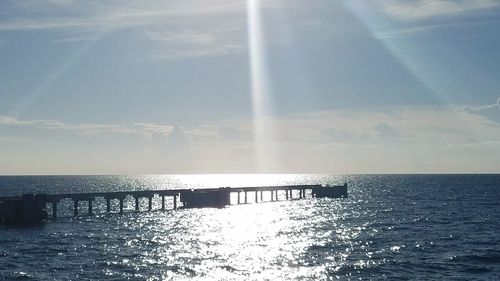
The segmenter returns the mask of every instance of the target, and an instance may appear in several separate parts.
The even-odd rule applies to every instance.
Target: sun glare
[[[250,73],[253,113],[254,147],[255,167],[258,172],[268,171],[273,165],[275,158],[271,149],[270,141],[272,140],[273,133],[269,118],[272,111],[271,105],[270,86],[269,76],[267,71],[262,20],[261,10],[260,6],[261,0],[247,0],[248,41],[249,47]]]

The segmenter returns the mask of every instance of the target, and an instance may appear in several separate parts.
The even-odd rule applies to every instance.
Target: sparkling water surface
[[[228,206],[221,209],[186,209],[134,213],[131,197],[126,202],[128,211],[124,214],[105,214],[105,200],[97,200],[93,218],[85,216],[85,205],[81,205],[82,217],[71,218],[72,202],[61,202],[57,219],[39,227],[27,228],[0,227],[0,280],[337,280],[376,280],[380,279],[411,280],[443,279],[448,280],[496,280],[500,274],[500,223],[499,219],[500,175],[351,175],[347,176],[303,175],[187,175],[183,176],[108,176],[0,177],[0,196],[31,192],[48,193],[132,190],[294,184],[342,184],[345,180],[349,185],[349,199],[312,199],[284,201],[284,193],[280,195],[280,202]],[[154,208],[159,209],[159,198],[155,198]],[[141,206],[146,210],[146,201]]]

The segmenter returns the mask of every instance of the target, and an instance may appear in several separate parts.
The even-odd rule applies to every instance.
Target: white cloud
[[[457,108],[457,110],[470,113],[473,114],[480,115],[500,124],[500,98],[498,98],[496,102],[496,103],[484,105],[472,106],[462,106]]]
[[[56,2],[63,1],[55,9],[52,4],[28,1],[23,3],[22,8],[15,17],[0,19],[0,31],[36,31],[40,32],[49,31],[57,36],[51,43],[77,43],[85,41],[94,42],[103,38],[112,32],[126,29],[131,39],[136,40],[143,40],[142,34],[146,33],[146,40],[152,42],[142,53],[143,57],[150,59],[170,60],[174,59],[226,55],[240,53],[245,49],[245,36],[240,30],[245,27],[245,1],[209,0],[202,2],[190,0],[177,2],[151,1],[147,3],[131,1],[109,2],[105,3],[99,2],[83,6],[80,2],[67,2],[63,0],[55,0]]]
[[[485,21],[481,22],[458,22],[442,24],[436,24],[420,26],[407,28],[399,29],[383,32],[377,32],[373,37],[380,39],[385,39],[402,37],[415,35],[417,34],[435,31],[449,30],[453,28],[458,29],[468,27],[473,27],[489,25],[498,24],[500,21]]]
[[[396,129],[389,125],[385,123],[378,123],[376,127],[375,128],[377,132],[378,137],[386,139],[396,138],[400,138],[401,137],[401,133]]]
[[[122,134],[149,135],[156,131],[152,124],[145,124],[139,123],[131,125],[119,124],[75,124],[63,122],[55,120],[42,120],[40,119],[24,120],[8,116],[0,116],[0,126],[7,126],[31,129],[50,130],[54,130],[74,132],[80,134],[88,134],[86,135],[107,133]],[[159,130],[159,125],[155,127]]]
[[[29,8],[27,4],[24,10],[28,12],[29,17],[17,17],[0,21],[0,31],[60,30],[78,30],[97,31],[138,26],[163,24],[166,22],[176,22],[182,19],[192,19],[193,17],[216,16],[244,10],[244,1],[230,1],[212,0],[201,5],[195,1],[187,1],[172,5],[163,1],[153,1],[147,5],[136,5],[131,1],[105,5],[101,3],[94,3],[94,5],[83,5],[70,9],[62,5],[56,14],[73,14],[75,15],[65,17],[57,16],[33,17],[33,12],[37,15],[37,11]],[[40,14],[49,14],[52,8],[45,7]],[[92,7],[87,10],[81,7]],[[75,14],[76,10],[80,12]]]
[[[79,35],[75,36],[67,36],[62,38],[56,39],[51,42],[55,43],[78,43],[88,41],[92,41],[97,39],[96,36],[86,35]]]
[[[267,119],[266,123],[273,129],[273,137],[266,140],[265,144],[272,155],[277,157],[267,172],[342,173],[476,172],[500,171],[500,125],[475,111],[441,107],[404,107],[381,110],[344,110],[303,113]],[[144,123],[122,124],[74,124],[53,120],[24,120],[0,115],[0,127],[3,139],[27,138],[30,129],[67,133],[58,146],[65,145],[73,157],[93,151],[103,163],[110,163],[111,160],[126,163],[128,168],[120,173],[202,173],[212,173],[255,172],[255,152],[251,120],[229,120],[203,124],[195,127],[174,129],[173,125]],[[46,139],[46,134],[38,134],[33,142],[26,141],[16,146],[10,141],[0,139],[4,145],[0,146],[0,153],[4,154],[13,149],[21,154],[24,146],[37,147],[44,151],[47,149],[39,144]],[[23,129],[23,134],[17,135],[15,130],[4,130],[5,125]],[[499,105],[487,105],[479,109],[495,108]],[[52,134],[51,140],[56,140],[60,134]],[[87,144],[87,139],[99,141]],[[33,158],[40,152],[34,151]],[[127,159],[134,159],[131,164]],[[69,139],[67,134],[74,136]],[[50,153],[63,153],[55,151]]]
[[[389,0],[383,2],[384,11],[390,16],[400,20],[418,20],[440,16],[456,16],[499,6],[500,2],[495,0],[411,0],[407,1],[403,0]]]
[[[149,39],[160,44],[160,50],[150,55],[151,58],[158,59],[166,59],[166,60],[182,58],[190,58],[206,56],[228,55],[232,54],[239,53],[246,49],[242,44],[239,39],[231,35],[235,29],[208,31],[200,31],[199,30],[183,30],[174,32],[170,31],[157,32],[153,31],[147,31],[146,34]]]
[[[184,30],[186,31],[176,32],[167,31],[163,32],[155,32],[149,31],[145,33],[153,40],[168,43],[179,43],[208,44],[212,44],[216,41],[216,37],[213,33],[203,32],[192,30]]]
[[[475,112],[479,112],[495,110],[500,110],[500,96],[495,103],[486,105],[472,106],[463,106],[457,108],[460,110]]]
[[[173,130],[174,126],[168,125],[163,125],[151,123],[133,123],[133,126],[136,127],[140,128],[145,132],[153,134],[164,134]]]

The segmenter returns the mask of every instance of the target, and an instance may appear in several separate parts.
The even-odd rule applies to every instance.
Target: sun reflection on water
[[[129,218],[123,220],[131,235],[123,242],[131,252],[144,251],[138,256],[126,256],[118,263],[122,266],[135,268],[139,271],[148,267],[161,267],[164,274],[161,278],[149,280],[249,280],[324,279],[330,274],[341,274],[349,260],[353,248],[359,247],[354,241],[366,228],[352,227],[344,222],[341,210],[345,207],[342,202],[325,201],[313,199],[232,206],[221,209],[187,209],[174,212],[166,212],[165,216],[147,213],[139,217],[131,213]],[[365,264],[371,259],[366,256],[358,261],[356,267],[370,266]],[[329,213],[319,215],[320,208]],[[329,209],[323,209],[327,204]]]
[[[60,218],[38,229],[4,230],[0,236],[0,257],[6,261],[0,269],[0,280],[7,275],[2,275],[7,269],[12,272],[6,279],[72,280],[76,279],[103,280],[296,280],[369,279],[375,276],[379,279],[426,279],[430,271],[445,279],[459,271],[458,279],[469,280],[478,276],[476,272],[464,274],[461,270],[465,265],[493,273],[487,277],[494,276],[494,264],[478,265],[477,259],[497,259],[495,241],[497,225],[491,225],[490,219],[482,224],[491,235],[480,238],[485,248],[473,248],[470,243],[476,236],[473,228],[482,217],[491,216],[490,209],[475,213],[469,212],[482,203],[488,203],[487,207],[494,206],[496,197],[478,196],[474,201],[464,204],[459,200],[449,200],[449,194],[456,193],[462,198],[472,194],[468,181],[455,188],[456,182],[451,182],[447,192],[428,194],[443,187],[441,179],[448,181],[448,177],[439,176],[433,186],[421,191],[422,183],[429,178],[415,177],[414,189],[404,185],[394,188],[400,180],[394,177],[352,176],[348,200],[310,198],[285,201],[283,197],[277,202],[228,206],[220,209],[187,209],[145,212],[127,212],[122,215],[97,212],[94,217]],[[444,207],[435,203],[436,196],[454,206],[440,213],[435,210]],[[462,209],[470,210],[458,213],[464,220],[449,221],[449,214]],[[327,177],[325,183],[333,184],[339,177]],[[412,204],[417,197],[423,206],[418,207]],[[319,183],[325,178],[321,176],[311,176]],[[494,190],[489,184],[486,191]],[[23,257],[21,266],[18,257]]]
[[[337,276],[348,276],[352,270],[371,268],[384,261],[376,260],[376,256],[385,255],[373,249],[370,240],[374,232],[364,220],[367,216],[366,210],[358,207],[364,205],[354,196],[349,201],[311,198],[300,200],[285,200],[284,193],[280,193],[280,201],[253,203],[254,192],[249,194],[249,204],[233,205],[222,208],[185,209],[147,212],[127,212],[120,216],[116,216],[97,213],[97,220],[88,218],[81,226],[103,219],[109,223],[105,232],[106,274],[119,278],[145,280],[322,280]],[[323,176],[299,175],[266,175],[205,175],[149,176],[143,179],[147,182],[154,182],[167,188],[184,188],[297,184],[322,182]],[[329,184],[340,179],[337,177],[327,177]],[[159,208],[156,197],[154,211]],[[140,206],[145,206],[147,202],[143,201]],[[133,208],[131,200],[128,207]]]

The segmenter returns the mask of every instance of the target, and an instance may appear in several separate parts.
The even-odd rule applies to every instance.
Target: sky
[[[500,0],[202,0],[165,1],[99,0],[2,0],[0,4],[0,174],[181,174],[204,173],[500,173]]]

